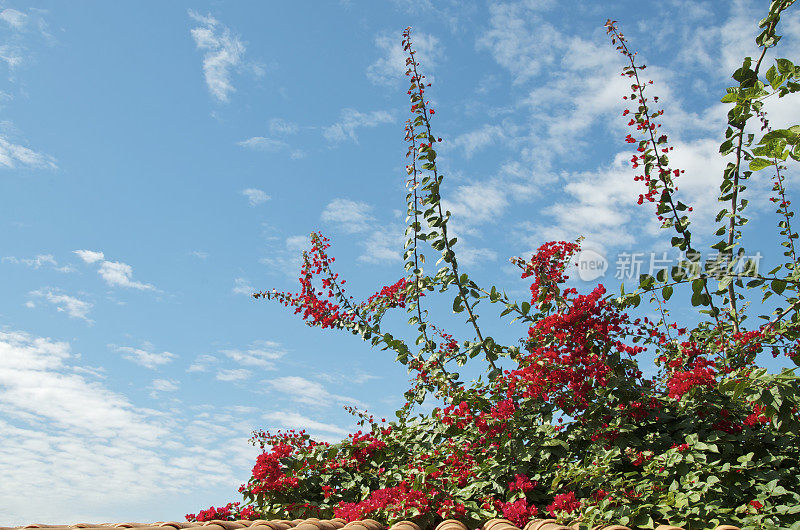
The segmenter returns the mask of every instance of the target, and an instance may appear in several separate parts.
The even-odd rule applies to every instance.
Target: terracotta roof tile
[[[310,518],[289,521],[285,520],[248,520],[230,521],[214,520],[205,522],[163,521],[152,523],[81,523],[65,525],[31,524],[19,527],[0,527],[0,530],[17,530],[32,529],[55,530],[93,529],[108,530],[112,528],[142,530],[183,530],[187,529],[206,530],[238,530],[246,527],[250,530],[345,530],[387,530],[385,526],[372,519],[366,519],[347,523],[341,518],[326,520]],[[506,519],[493,519],[486,522],[479,530],[572,530],[578,527],[577,523],[572,526],[565,526],[552,519],[536,519],[531,521],[521,529]],[[457,520],[449,519],[438,524],[434,530],[469,530],[465,524]],[[423,530],[413,521],[400,521],[391,526],[390,530]],[[592,530],[633,530],[626,526],[612,524],[595,526]],[[655,530],[684,530],[683,528],[667,525],[660,525]],[[740,530],[737,526],[721,525],[714,530]]]

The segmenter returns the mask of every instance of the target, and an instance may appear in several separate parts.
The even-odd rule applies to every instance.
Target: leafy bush
[[[544,243],[530,260],[513,260],[531,282],[530,299],[518,304],[497,287],[483,288],[459,268],[454,239],[448,233],[450,213],[443,210],[436,147],[441,140],[432,131],[433,110],[425,98],[426,84],[407,29],[403,36],[410,82],[411,116],[406,125],[408,148],[406,276],[359,304],[348,297],[328,255],[329,240],[312,233],[312,250],[304,255],[299,293],[261,292],[253,296],[284,303],[314,327],[346,330],[383,349],[393,350],[415,376],[404,406],[390,423],[354,410],[363,429],[337,444],[317,443],[304,433],[255,433],[252,442],[262,448],[250,480],[241,487],[247,512],[229,504],[230,517],[375,519],[387,523],[409,518],[424,526],[452,517],[474,526],[501,515],[521,527],[534,516],[589,525],[610,521],[650,529],[663,522],[688,528],[710,528],[725,523],[750,528],[800,528],[800,389],[794,368],[771,374],[756,362],[759,353],[772,353],[800,366],[800,279],[785,172],[788,160],[800,161],[800,126],[772,131],[762,104],[766,98],[796,93],[800,70],[785,58],[766,69],[764,54],[780,40],[775,28],[791,0],[773,0],[756,41],[759,58],[745,58],[723,100],[731,105],[721,154],[731,159],[721,178],[715,263],[700,263],[690,228],[687,205],[677,199],[675,183],[682,171],[669,165],[670,144],[656,121],[663,111],[651,108],[650,85],[614,21],[605,24],[614,45],[629,61],[622,74],[630,79],[627,141],[636,151],[631,161],[644,188],[638,203],[652,207],[664,230],[673,231],[672,245],[689,256],[677,266],[641,278],[635,292],[611,294],[600,284],[586,294],[566,285],[569,261],[580,251],[580,241]],[[784,264],[764,274],[743,258],[742,235],[745,185],[753,172],[768,169],[774,173],[774,196]],[[519,346],[500,345],[480,327],[477,310],[480,302],[494,304],[528,329]],[[453,294],[452,311],[465,317],[475,336],[460,341],[429,321],[423,306],[434,292]],[[382,316],[392,308],[405,308],[418,335],[413,346],[381,327]],[[697,325],[678,325],[664,308],[675,292],[688,298],[701,316]],[[757,288],[775,309],[759,323],[747,318],[747,304]],[[487,378],[464,382],[453,367],[484,362]],[[644,378],[636,358],[642,352],[655,353],[658,375]],[[441,266],[433,275],[424,273],[424,244],[439,252]],[[413,407],[431,394],[445,404],[426,415],[413,415]],[[628,316],[646,297],[658,311],[658,320]],[[221,516],[213,510],[186,518],[202,520]],[[748,128],[756,119],[762,127],[757,135]]]

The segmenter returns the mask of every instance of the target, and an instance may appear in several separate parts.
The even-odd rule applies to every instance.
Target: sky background
[[[435,132],[444,139],[438,158],[462,264],[484,285],[495,284],[523,300],[528,288],[507,258],[526,256],[546,240],[587,237],[584,246],[606,257],[610,269],[598,281],[617,289],[616,263],[621,253],[643,253],[645,273],[650,254],[671,249],[646,209],[638,206],[623,111],[626,82],[619,74],[622,61],[601,27],[607,18],[615,18],[643,60],[665,107],[664,126],[676,148],[671,161],[686,172],[678,184],[684,201],[694,206],[695,236],[713,232],[717,183],[725,161],[717,154],[727,109],[718,102],[743,54],[753,55],[757,21],[766,14],[766,1],[557,1],[497,2],[352,0],[337,2],[81,2],[0,2],[0,524],[181,520],[186,513],[236,500],[259,451],[246,443],[253,429],[306,428],[318,438],[335,442],[354,427],[343,405],[365,408],[378,417],[391,417],[401,403],[408,376],[386,351],[373,350],[351,335],[311,329],[281,306],[247,298],[255,290],[295,290],[300,254],[314,229],[331,237],[337,270],[359,299],[401,278],[404,219],[404,127],[408,106],[400,41],[403,28],[410,25],[423,70],[430,78]],[[774,262],[775,216],[768,201],[769,174],[751,182],[746,249]],[[800,14],[796,8],[783,21],[780,56],[800,57]],[[775,128],[800,121],[800,106],[786,99],[767,104]],[[491,334],[511,342],[526,332],[502,323]],[[403,326],[404,315],[386,321]]]

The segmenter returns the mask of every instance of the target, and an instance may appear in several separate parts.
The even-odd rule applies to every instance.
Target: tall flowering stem
[[[407,205],[407,215],[406,222],[413,220],[406,230],[407,239],[404,257],[407,261],[405,265],[407,270],[411,269],[414,279],[414,290],[418,294],[417,301],[412,304],[416,312],[416,317],[412,317],[412,323],[417,324],[425,349],[431,349],[431,343],[427,331],[427,324],[418,295],[422,293],[424,255],[419,252],[419,238],[422,231],[419,216],[421,215],[420,206],[418,171],[417,165],[418,159],[417,140],[413,120],[409,119],[406,123],[405,140],[410,144],[406,155],[411,163],[405,167],[409,176],[406,182],[406,186],[409,191],[406,197]],[[409,29],[404,32],[404,47],[409,36]],[[413,254],[413,261],[408,260]]]
[[[439,174],[436,162],[437,153],[432,145],[438,140],[432,133],[431,118],[435,111],[425,99],[425,88],[431,84],[425,82],[425,76],[418,71],[419,64],[415,58],[416,52],[413,48],[410,37],[410,27],[404,31],[403,48],[408,54],[406,61],[408,67],[406,74],[410,79],[411,111],[415,116],[412,121],[412,127],[421,126],[423,131],[413,136],[422,140],[418,149],[420,154],[419,159],[427,161],[420,168],[431,172],[432,176],[421,180],[427,193],[422,202],[429,207],[424,213],[428,225],[433,231],[427,235],[433,239],[432,246],[442,252],[442,260],[449,265],[453,274],[446,274],[446,268],[440,270],[436,277],[442,282],[442,287],[446,287],[450,283],[456,283],[458,293],[455,305],[462,303],[468,314],[467,320],[474,328],[479,346],[492,369],[492,375],[496,376],[499,372],[495,363],[498,354],[490,350],[478,324],[474,308],[479,300],[471,301],[472,297],[467,287],[469,280],[468,276],[459,273],[457,257],[453,249],[456,239],[448,237],[447,226],[450,213],[443,211],[440,199],[440,187],[443,177]]]
[[[648,85],[652,84],[653,80],[644,83],[639,74],[646,66],[636,64],[636,54],[630,50],[623,34],[619,32],[615,22],[609,19],[605,25],[607,33],[611,36],[617,50],[628,59],[629,64],[623,68],[622,75],[632,80],[630,95],[624,97],[632,102],[638,102],[638,107],[628,124],[635,127],[644,137],[638,140],[629,133],[626,138],[626,142],[638,145],[637,152],[631,159],[633,169],[643,165],[643,174],[633,179],[644,183],[647,191],[639,196],[638,202],[641,206],[645,202],[656,203],[656,215],[658,220],[662,222],[662,228],[674,227],[678,235],[672,238],[672,245],[688,255],[699,255],[698,251],[692,247],[689,216],[682,212],[691,212],[692,208],[674,198],[677,187],[673,182],[684,170],[670,168],[668,154],[674,148],[667,145],[667,135],[659,132],[661,125],[654,120],[665,112],[663,108],[651,113],[645,93]],[[693,281],[693,305],[706,305],[710,308],[709,312],[715,320],[717,330],[721,333],[724,327],[719,318],[720,310],[715,306],[705,275],[701,275]],[[679,267],[673,269],[671,276],[680,284],[688,275]],[[648,290],[652,285],[652,279],[644,275],[639,286]],[[681,265],[687,265],[691,273],[696,264],[689,262]],[[660,280],[667,284],[667,273],[665,269]],[[662,292],[667,299],[671,293],[672,287]],[[735,327],[738,331],[738,316],[733,317]],[[622,114],[627,116],[630,112],[627,108]],[[653,101],[658,103],[658,96],[653,96]],[[653,170],[657,170],[657,175],[653,177]]]

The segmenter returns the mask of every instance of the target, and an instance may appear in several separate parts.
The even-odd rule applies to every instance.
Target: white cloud
[[[248,200],[250,206],[256,206],[263,203],[268,201],[271,197],[267,193],[262,190],[254,188],[247,188],[242,191],[242,195],[244,195]]]
[[[208,258],[209,257],[209,253],[205,251],[195,250],[193,252],[192,250],[192,255],[202,260],[204,260]]]
[[[105,368],[103,367],[81,366],[72,366],[72,371],[76,373],[84,373],[93,377],[96,377],[100,379],[106,379]]]
[[[341,229],[347,233],[353,233],[362,232],[367,230],[374,225],[375,220],[370,214],[373,208],[366,203],[342,198],[335,198],[325,208],[321,214],[321,220],[327,222],[337,224]]]
[[[237,37],[232,35],[229,29],[211,16],[204,17],[191,10],[188,15],[202,26],[191,29],[191,35],[198,49],[204,51],[203,68],[206,83],[211,94],[218,100],[227,103],[230,93],[236,91],[230,80],[232,70],[239,66],[245,53],[245,44]]]
[[[133,280],[133,271],[131,266],[122,262],[116,262],[105,260],[104,252],[85,250],[77,250],[73,252],[78,255],[85,263],[91,264],[100,262],[98,273],[109,286],[114,287],[126,287],[141,290],[155,291],[157,289],[153,285],[140,282]]]
[[[32,296],[42,298],[52,305],[56,306],[57,311],[66,313],[71,318],[81,319],[90,324],[94,322],[88,316],[93,304],[62,293],[56,289],[40,289],[29,293]],[[33,302],[27,307],[34,307]]]
[[[179,388],[179,384],[176,380],[158,379],[154,379],[149,387],[151,391],[149,396],[154,399],[159,398],[161,392],[176,392]]]
[[[8,45],[2,45],[0,48],[0,59],[6,62],[10,70],[12,70],[21,64],[23,61],[21,50],[16,47]],[[0,137],[0,146],[4,140]],[[27,149],[25,148],[19,148],[19,146],[13,146],[19,149]]]
[[[317,378],[333,384],[351,383],[360,384],[373,380],[381,379],[383,377],[362,372],[348,373],[334,373],[326,372],[317,374]]]
[[[3,136],[0,136],[0,168],[4,168],[13,169],[19,167],[58,169],[54,159],[48,155],[36,152],[26,147],[13,143]],[[0,47],[0,59],[4,59],[12,66],[11,59],[4,54],[3,47]]]
[[[0,19],[8,24],[15,29],[19,30],[24,26],[27,18],[27,15],[19,11],[10,8],[6,8],[0,12]]]
[[[476,182],[476,183],[458,186],[453,194],[453,198],[449,200],[442,199],[443,208],[453,214],[453,218],[459,225],[472,226],[483,223],[495,221],[500,217],[508,204],[507,193],[504,184],[489,182]]]
[[[45,265],[49,265],[55,270],[59,272],[72,272],[75,270],[69,265],[60,267],[52,254],[39,254],[32,258],[18,258],[14,256],[7,256],[0,259],[1,263],[23,264],[35,270],[39,269]]]
[[[635,240],[634,232],[629,229],[629,225],[634,215],[639,214],[637,219],[646,225],[647,217],[642,209],[635,209],[639,190],[633,181],[633,173],[628,164],[628,153],[619,153],[612,164],[607,167],[581,173],[574,173],[564,176],[566,197],[555,201],[544,209],[544,213],[552,218],[552,225],[545,222],[533,228],[534,236],[530,241],[531,248],[536,247],[544,241],[560,239],[569,241],[583,235],[586,239],[583,246],[587,248],[603,248],[610,243],[629,247]]]
[[[217,372],[216,378],[217,380],[227,382],[240,380],[249,378],[252,374],[251,370],[243,369],[222,369]]]
[[[27,524],[33,521],[56,524],[66,521],[130,520],[135,513],[149,513],[154,520],[166,520],[174,516],[174,505],[194,491],[198,484],[215,483],[233,491],[249,471],[258,451],[247,444],[245,433],[211,438],[206,434],[188,442],[174,433],[187,431],[186,411],[168,413],[139,406],[124,395],[110,389],[97,377],[97,369],[76,364],[80,355],[72,352],[69,344],[16,331],[0,333],[0,431],[4,434],[0,448],[0,496],[3,500],[3,524],[14,526]],[[238,412],[225,410],[233,423],[247,424]],[[29,495],[30,491],[46,491],[47,503]],[[125,484],[126,488],[97,488],[97,484]],[[167,509],[152,509],[164,501],[172,505],[173,515]],[[53,476],[62,476],[64,480],[54,481]]]
[[[78,255],[85,263],[91,264],[104,259],[104,253],[102,252],[86,250],[77,250],[73,252]]]
[[[132,280],[133,271],[130,265],[120,262],[104,261],[101,265],[99,271],[100,276],[105,280],[108,285],[113,286],[127,287],[142,290],[155,290],[155,286]]]
[[[334,424],[319,422],[298,413],[279,411],[262,414],[262,418],[268,421],[273,422],[279,427],[286,429],[295,429],[299,430],[304,429],[307,431],[316,431],[334,434],[343,437],[348,435],[349,431]]]
[[[258,261],[274,271],[279,272],[291,278],[296,279],[302,260],[302,251],[310,249],[310,238],[306,235],[296,235],[287,237],[283,240],[282,244],[274,245],[267,249],[266,256],[262,258]]]
[[[246,350],[234,349],[230,349],[220,350],[220,352],[237,363],[247,366],[254,366],[270,370],[276,369],[274,361],[283,357],[286,353],[279,343],[271,341],[255,341]]]
[[[113,349],[122,354],[124,358],[139,365],[149,369],[156,369],[160,366],[168,363],[178,357],[174,354],[166,351],[159,353],[152,351],[150,345],[145,345],[145,349],[122,346],[108,345]]]
[[[478,151],[502,141],[507,137],[506,131],[510,126],[510,124],[504,126],[487,124],[477,130],[471,131],[460,135],[446,145],[449,147],[460,148],[464,150],[465,157],[469,159]]]
[[[400,225],[391,225],[387,226],[377,226],[372,229],[359,244],[364,249],[361,255],[357,259],[362,262],[375,264],[396,262],[400,260],[402,256],[401,250],[405,241],[404,228]]]
[[[274,152],[290,147],[286,142],[260,136],[257,136],[238,142],[240,146],[255,150]]]
[[[406,52],[402,49],[401,39],[398,38],[399,32],[394,33],[383,33],[375,37],[375,44],[382,56],[368,67],[366,73],[369,80],[377,84],[392,85],[407,77],[405,73],[408,68],[406,64]],[[416,52],[415,58],[421,63],[422,73],[430,81],[434,80],[433,73],[443,57],[443,47],[436,37],[422,33],[412,33],[412,45]]]
[[[151,388],[156,391],[163,392],[170,392],[178,390],[179,386],[178,382],[173,380],[159,379],[154,379],[151,384]]]
[[[494,250],[486,248],[477,248],[465,246],[461,246],[457,253],[459,264],[469,266],[477,265],[489,261],[496,261],[498,256]]]
[[[217,358],[211,355],[203,354],[196,357],[195,361],[191,364],[187,370],[187,372],[203,372],[208,371],[208,365],[212,364],[217,362]]]
[[[340,121],[324,129],[323,134],[326,139],[332,142],[341,142],[349,138],[352,142],[357,142],[356,129],[363,128],[373,128],[384,123],[392,123],[395,121],[387,111],[374,111],[367,113],[363,113],[353,109],[343,109],[341,112],[341,117]]]
[[[490,28],[477,42],[478,49],[490,51],[497,62],[512,73],[515,83],[520,83],[533,77],[546,67],[553,65],[555,61],[553,44],[558,42],[561,37],[560,32],[534,12],[535,3],[519,4],[498,4],[490,5]]]
[[[241,294],[249,296],[255,292],[255,288],[244,278],[239,277],[235,279],[235,285],[231,291],[236,294]]]
[[[363,409],[367,408],[365,404],[353,398],[345,396],[333,394],[329,392],[320,384],[298,376],[286,376],[266,381],[264,382],[281,393],[284,397],[307,405],[327,407],[334,403],[354,405]]]
[[[283,136],[294,135],[300,130],[297,124],[278,118],[272,118],[269,123],[269,130],[272,135]]]

